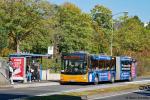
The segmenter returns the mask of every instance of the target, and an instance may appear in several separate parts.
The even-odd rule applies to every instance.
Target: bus
[[[131,62],[133,62],[133,61],[131,57],[115,57],[104,55],[92,55],[88,53],[84,52],[75,52],[71,53],[66,53],[62,54],[61,61],[62,64],[61,69],[61,74],[60,83],[63,84],[69,82],[81,82],[98,84],[99,82],[108,81],[112,82],[112,83],[117,80],[133,80],[131,79],[135,78],[136,72],[135,74],[136,64]]]

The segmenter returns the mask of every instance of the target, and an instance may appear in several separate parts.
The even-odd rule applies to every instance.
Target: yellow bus
[[[60,83],[63,84],[67,82],[88,82],[89,78],[88,80],[88,71],[89,65],[90,55],[88,53],[84,52],[73,52],[75,53],[70,53],[62,54],[62,55],[61,61],[62,60],[61,64],[62,62],[61,67],[61,74]]]

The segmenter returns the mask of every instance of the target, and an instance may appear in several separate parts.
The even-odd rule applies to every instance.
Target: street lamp
[[[113,55],[113,51],[112,53],[113,47],[113,30],[114,32],[113,27],[114,27],[113,24],[114,24],[113,20],[113,16],[120,15],[118,14],[124,13],[124,15],[127,15],[128,13],[126,10],[125,12],[121,12],[111,15],[112,17],[112,30],[111,43],[110,47],[111,57]]]

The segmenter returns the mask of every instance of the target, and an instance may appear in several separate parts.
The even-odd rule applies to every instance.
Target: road
[[[58,85],[46,86],[42,87],[30,88],[12,88],[0,89],[0,100],[16,99],[17,98],[27,97],[40,95],[51,94],[55,93],[55,94],[59,92],[74,90],[76,89],[81,90],[89,88],[89,89],[94,88],[99,88],[103,87],[104,89],[104,87],[113,86],[119,85],[126,84],[126,82],[116,82],[118,83],[110,84],[112,83],[101,84],[94,86],[96,85],[81,85],[83,84],[79,85]],[[121,100],[123,99],[118,99]],[[140,80],[142,80],[141,78]]]
[[[121,94],[114,96],[112,96],[100,99],[95,99],[98,100],[150,100],[150,90],[147,90],[143,91],[139,91],[125,94],[119,95]]]
[[[70,86],[72,85],[62,85],[64,86],[60,85],[55,85],[53,86],[38,87],[34,88],[20,88],[16,89],[12,88],[8,89],[1,89],[0,92],[0,100],[5,100],[18,98],[25,97],[33,96],[47,93],[51,93],[63,91],[68,90],[80,88],[85,86],[76,85]]]

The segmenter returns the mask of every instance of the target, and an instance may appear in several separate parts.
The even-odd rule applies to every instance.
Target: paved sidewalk
[[[14,88],[24,88],[35,87],[46,86],[55,85],[59,85],[59,82],[55,81],[41,81],[39,82],[34,82],[28,83],[30,82],[24,83],[15,82],[13,85],[10,85]]]
[[[13,87],[12,85],[0,85],[0,89],[10,88],[14,88]]]

